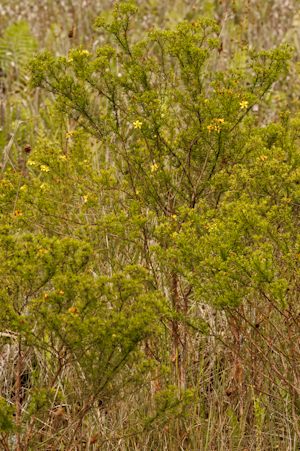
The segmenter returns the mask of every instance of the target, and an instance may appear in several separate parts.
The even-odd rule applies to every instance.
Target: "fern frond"
[[[17,82],[18,85],[23,85],[27,83],[27,71],[25,66],[28,61],[36,52],[38,45],[37,41],[30,31],[29,25],[24,20],[8,27],[4,32],[3,36],[0,40],[0,64],[6,76],[9,87],[13,82]]]

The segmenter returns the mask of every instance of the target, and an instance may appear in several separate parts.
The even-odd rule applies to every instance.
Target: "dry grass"
[[[134,392],[124,389],[120,398],[112,400],[104,398],[101,405],[93,405],[77,433],[72,450],[135,451],[163,450],[220,451],[297,450],[300,444],[295,428],[293,384],[298,387],[298,344],[295,338],[295,360],[286,359],[288,342],[283,339],[290,333],[298,336],[297,323],[292,330],[283,313],[273,311],[270,317],[267,304],[259,306],[244,305],[240,311],[221,313],[206,305],[197,306],[197,313],[210,324],[210,336],[188,335],[184,368],[186,388],[193,388],[193,399],[186,404],[183,414],[178,418],[170,413],[167,417],[154,419],[150,427],[145,427],[145,418],[154,411],[155,398],[166,385],[174,383],[176,372],[173,356],[166,339],[161,337],[151,345],[151,355],[160,368],[164,365],[171,367],[173,371]],[[165,2],[137,0],[142,19],[135,26],[134,32],[141,35],[154,23],[162,27],[172,27],[180,19],[192,20],[198,15],[208,15],[220,22],[222,29],[221,40],[224,46],[217,63],[219,70],[228,67],[232,56],[240,53],[241,47],[247,44],[253,47],[270,48],[289,41],[295,48],[295,56],[289,77],[276,85],[261,115],[268,111],[268,121],[276,119],[279,107],[285,108],[287,104],[292,111],[298,111],[299,69],[297,63],[300,41],[300,16],[298,0],[204,1],[170,0]],[[2,0],[0,7],[0,36],[10,24],[24,20],[28,23],[32,34],[38,40],[39,50],[47,49],[56,54],[67,54],[71,46],[96,46],[104,43],[104,37],[92,28],[93,20],[101,13],[107,14],[115,6],[113,1],[58,1],[42,0],[38,2]],[[19,165],[22,145],[28,141],[34,143],[38,132],[54,136],[57,132],[55,119],[51,118],[51,109],[44,94],[30,91],[26,83],[17,87],[14,71],[9,77],[2,77],[0,121],[0,146],[7,144],[17,120],[24,120],[20,133],[14,142],[10,156],[12,164]],[[33,450],[66,449],[85,397],[80,380],[80,370],[78,366],[63,362],[62,370],[54,381],[51,404],[41,409],[32,437]],[[24,354],[21,373],[21,410],[26,417],[33,394],[41,386],[51,385],[56,373],[55,362],[45,350],[37,349]],[[1,395],[14,405],[18,357],[18,339],[5,331],[0,338],[0,379]],[[8,444],[7,450],[15,450],[15,435]],[[245,62],[241,57],[237,60],[241,68]],[[74,32],[72,39],[67,36],[72,28]],[[30,414],[28,414],[28,431],[30,428]],[[53,447],[60,440],[58,447]]]

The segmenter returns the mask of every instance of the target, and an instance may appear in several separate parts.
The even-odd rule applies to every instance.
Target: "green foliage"
[[[54,399],[58,400],[59,398],[56,393],[54,389],[50,389],[47,387],[40,390],[38,389],[31,390],[30,395],[31,393],[31,398],[30,403],[28,409],[28,417],[29,421],[34,415],[40,414],[42,412],[47,414],[49,410]]]
[[[4,400],[6,399],[0,398],[0,432],[3,433],[12,432],[15,430],[13,414],[14,414],[14,406],[10,405]]]
[[[255,75],[248,78],[248,86],[244,85],[244,76],[237,71],[223,72],[206,72],[210,55],[219,45],[217,38],[218,28],[213,21],[203,20],[190,24],[183,22],[178,25],[175,31],[150,30],[146,39],[137,44],[131,44],[127,13],[132,14],[136,10],[127,3],[124,12],[117,7],[113,24],[104,28],[119,42],[120,49],[109,46],[100,47],[95,53],[80,48],[72,50],[68,59],[61,57],[56,59],[47,52],[40,55],[30,63],[33,85],[49,90],[55,94],[57,108],[74,118],[84,128],[99,139],[103,146],[107,146],[114,156],[114,163],[125,179],[126,189],[134,197],[142,198],[148,208],[157,216],[171,216],[183,205],[194,207],[210,179],[225,158],[231,162],[244,156],[244,141],[252,127],[250,121],[242,131],[241,126],[253,105],[259,101],[279,75],[287,70],[287,60],[292,56],[288,46],[269,52],[249,52],[249,57],[254,61],[250,65]],[[160,186],[168,186],[162,193]],[[97,22],[103,28],[103,20]],[[126,44],[119,39],[121,34]],[[199,166],[204,170],[199,173]]]
[[[156,406],[155,413],[152,417],[145,419],[145,428],[153,427],[153,423],[157,427],[161,427],[165,424],[169,424],[171,419],[183,418],[188,415],[188,410],[189,406],[192,402],[193,398],[196,394],[191,390],[186,390],[180,394],[177,387],[173,386],[169,386],[167,389],[156,395],[155,400]]]
[[[125,267],[122,273],[116,273],[111,277],[98,276],[90,266],[91,250],[87,244],[82,241],[66,238],[60,240],[56,238],[49,239],[41,236],[23,235],[22,239],[7,237],[7,230],[3,229],[1,242],[5,249],[2,255],[1,268],[2,302],[0,322],[4,325],[9,323],[11,331],[21,334],[27,343],[55,354],[62,343],[69,356],[69,362],[78,362],[85,375],[87,390],[92,390],[94,396],[103,395],[102,391],[109,386],[112,391],[114,378],[129,361],[135,358],[134,352],[137,348],[139,342],[149,337],[153,331],[153,324],[160,308],[160,302],[157,295],[143,290],[147,280],[147,273],[137,266]],[[42,340],[39,331],[43,331],[44,339]]]
[[[213,421],[218,422],[216,386],[232,399],[220,402],[220,411],[238,438],[228,441],[239,447],[252,423],[251,404],[259,431],[255,436],[259,448],[265,412],[259,398],[248,402],[242,388],[258,384],[261,390],[271,391],[279,402],[287,396],[294,429],[298,430],[298,314],[299,259],[298,216],[299,119],[284,112],[275,124],[255,112],[278,80],[287,75],[293,50],[286,44],[270,51],[244,48],[224,69],[218,62],[222,42],[220,28],[213,19],[181,20],[173,30],[151,27],[142,41],[135,35],[133,25],[139,18],[137,7],[130,3],[116,3],[111,22],[102,16],[95,21],[96,28],[106,36],[104,46],[74,47],[64,57],[45,51],[29,62],[32,89],[40,88],[55,97],[55,109],[45,100],[44,122],[52,133],[51,141],[41,129],[32,153],[21,157],[23,168],[21,173],[9,167],[0,185],[0,325],[7,333],[15,354],[14,373],[7,390],[16,405],[17,443],[29,441],[34,428],[41,444],[70,451],[83,437],[80,430],[91,431],[91,425],[105,424],[108,408],[150,390],[150,399],[126,420],[130,450],[130,438],[162,427],[171,436],[170,449],[182,449],[185,440],[196,449],[213,449]],[[190,412],[204,424],[201,437],[192,442],[194,424],[190,423]],[[230,364],[226,369],[224,353],[229,347]],[[107,435],[101,446],[117,439]],[[31,374],[19,390],[23,374]],[[225,374],[230,367],[230,375],[225,389]],[[152,450],[162,445],[152,442]],[[243,372],[242,364],[252,371]]]

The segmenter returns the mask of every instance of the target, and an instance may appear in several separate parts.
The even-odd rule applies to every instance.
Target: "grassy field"
[[[62,83],[65,67],[109,44],[115,45],[112,36],[93,24],[98,16],[110,20],[115,3],[111,1],[2,0],[0,7],[0,123],[1,180],[0,293],[1,298],[0,367],[0,446],[5,451],[54,450],[185,451],[293,451],[300,448],[300,416],[299,268],[298,212],[300,48],[300,1],[216,0],[136,0],[139,11],[131,23],[132,44],[145,40],[150,29],[174,30],[181,20],[193,25],[204,18],[215,20],[220,30],[211,34],[220,41],[211,50],[203,70],[204,93],[197,94],[182,113],[185,100],[175,62],[165,70],[157,45],[149,54],[163,69],[157,69],[156,91],[160,94],[168,76],[178,98],[172,103],[172,89],[165,90],[157,107],[151,106],[152,98],[144,97],[137,107],[125,90],[133,87],[139,72],[118,61],[113,68],[123,87],[116,81],[113,89],[99,62],[100,82],[90,96],[92,113],[107,120],[107,142],[88,115],[84,115],[71,95],[69,104],[53,105],[65,87]],[[288,44],[294,48],[285,73],[284,63],[263,96],[265,69],[261,69],[261,91],[250,83],[256,72],[243,48],[271,51]],[[57,63],[57,88],[44,89],[32,81],[32,57],[47,50],[54,63],[65,57],[65,64]],[[217,155],[223,123],[233,123],[211,98],[230,89],[241,92],[237,98],[233,136],[224,144],[227,154]],[[156,108],[162,112],[160,127],[166,126],[162,139],[150,141],[150,128],[145,131],[145,144],[118,125],[126,124],[131,133],[142,133],[147,119]],[[194,134],[195,104],[203,112],[205,136]],[[197,201],[191,185],[204,176],[208,179]],[[115,112],[109,94],[125,92]],[[142,121],[127,111],[139,112],[146,103],[149,110]],[[104,291],[107,303],[94,306],[91,292],[100,299]],[[188,163],[187,151],[199,144],[196,158]],[[134,174],[134,166],[142,168],[147,157],[149,172]],[[112,360],[114,366],[102,388],[103,376]],[[88,312],[84,328],[79,323],[79,313]],[[63,321],[67,336],[60,335],[58,321]],[[89,76],[73,69],[83,84]],[[55,74],[44,78],[45,87],[55,80]],[[26,144],[31,145],[30,157],[23,154]],[[126,298],[132,296],[139,301],[140,308]],[[186,146],[184,153],[177,152],[176,144]],[[243,119],[249,103],[251,119]],[[128,86],[121,77],[128,70]],[[179,161],[186,161],[181,177]],[[175,203],[181,194],[183,199],[179,209]],[[187,98],[192,98],[192,88],[186,88]],[[87,344],[82,358],[80,342]],[[134,157],[124,151],[134,147]],[[59,316],[50,314],[54,304]],[[137,354],[129,358],[132,346]],[[48,59],[47,75],[52,69]],[[91,320],[96,314],[99,324]],[[267,69],[273,70],[273,59]]]

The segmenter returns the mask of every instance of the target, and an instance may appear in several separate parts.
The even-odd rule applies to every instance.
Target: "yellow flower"
[[[39,252],[42,253],[48,253],[48,251],[43,249],[40,249]]]
[[[218,119],[216,120],[220,123],[224,123],[225,122],[224,119]]]
[[[135,129],[138,128],[140,129],[141,128],[142,122],[141,122],[138,120],[137,120],[134,122],[133,123]]]
[[[47,295],[46,293],[43,297],[43,302],[45,302],[49,297],[48,293]]]
[[[209,132],[213,130],[215,128],[211,125],[207,126],[207,128],[209,131]]]
[[[243,101],[239,103],[241,104],[240,105],[241,109],[247,108],[249,103],[248,101]]]
[[[40,167],[41,171],[48,172],[51,170],[45,165],[41,165]]]
[[[140,191],[138,190],[136,190],[136,194],[138,195]]]
[[[260,160],[264,160],[263,161],[267,159],[268,157],[264,155],[263,154],[260,158],[262,159]]]
[[[71,313],[73,313],[77,311],[77,308],[75,307],[71,307],[71,309],[70,307],[68,311]]]
[[[15,211],[14,216],[17,216],[15,217],[22,215],[22,213],[20,209],[19,209]]]
[[[83,50],[82,49],[81,54],[88,54],[89,56],[90,52],[87,50]]]
[[[68,61],[70,62],[73,61],[73,58],[69,57]]]
[[[58,292],[60,294],[64,294],[64,292],[63,291],[59,289]]]
[[[177,215],[173,214],[175,215],[172,215],[172,218],[175,219],[177,218]]]
[[[87,202],[88,196],[86,195],[83,196],[84,202]]]
[[[64,156],[61,156],[57,159],[62,160],[67,160],[67,159],[66,155],[62,155]]]
[[[32,166],[36,165],[36,162],[32,160],[29,160],[27,163],[27,165]]]
[[[158,168],[158,166],[159,165],[155,164],[151,166],[151,172],[156,172]]]

